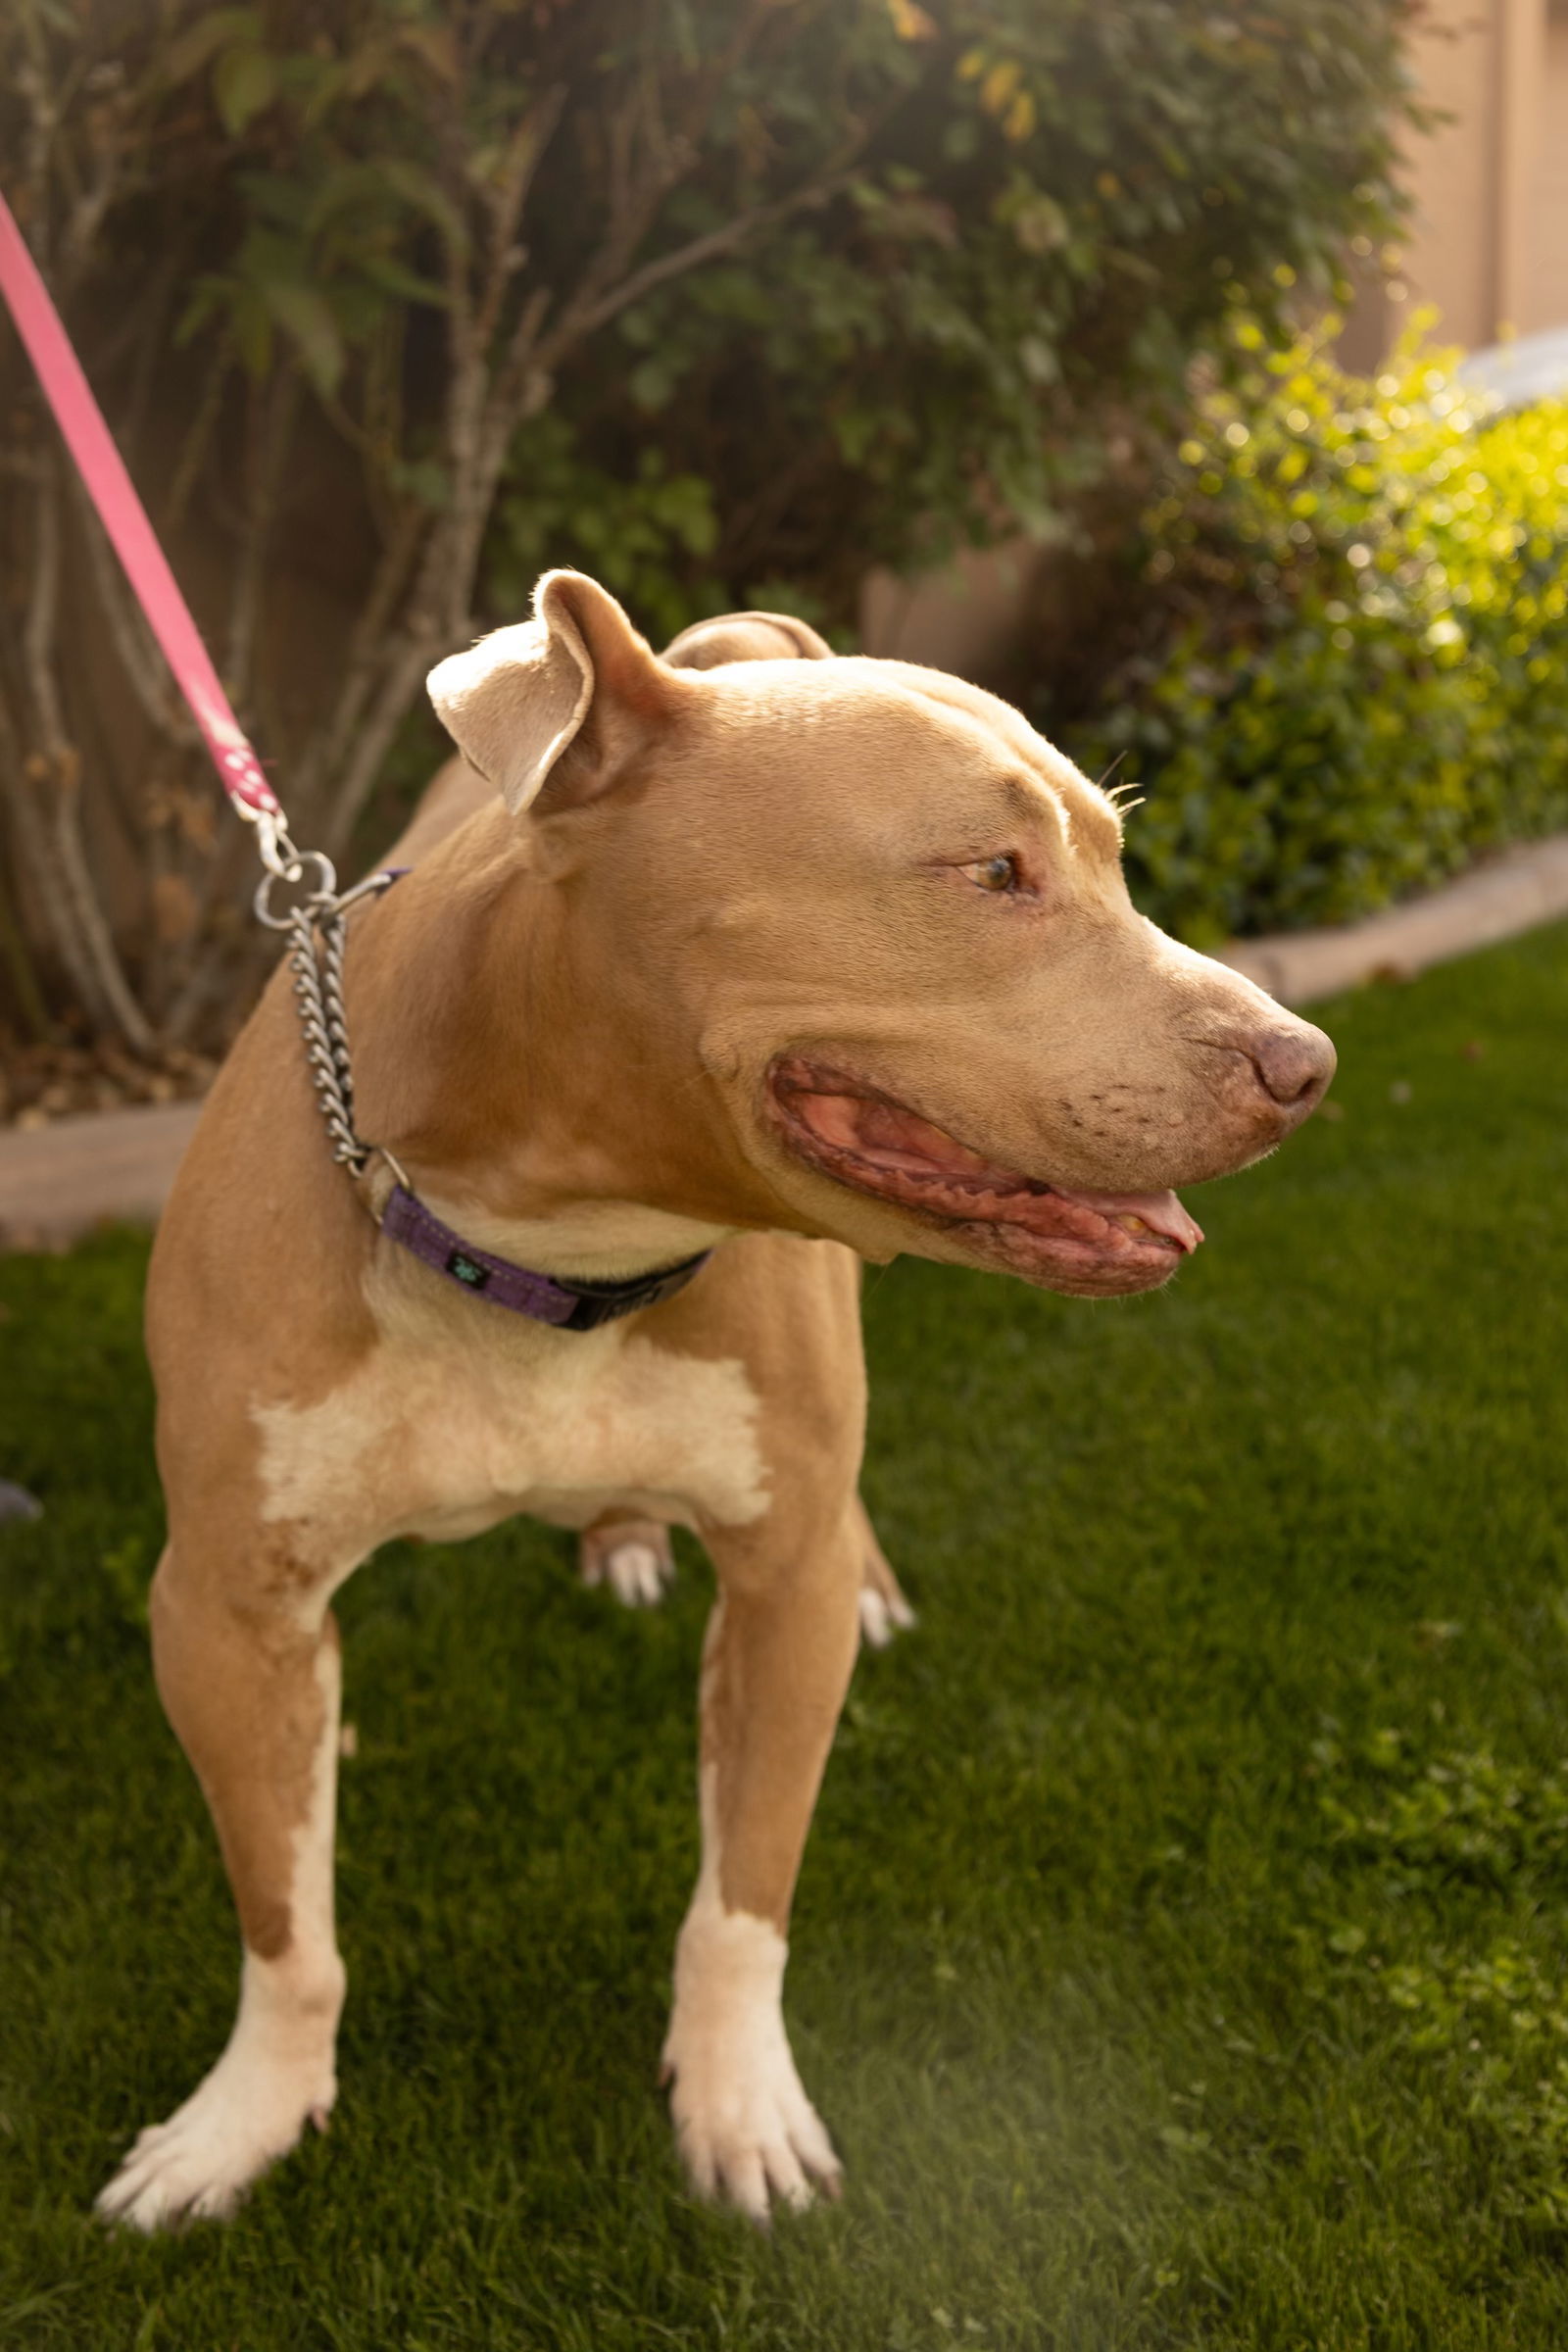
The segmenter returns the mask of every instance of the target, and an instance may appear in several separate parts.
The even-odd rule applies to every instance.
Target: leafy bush
[[[183,570],[207,585],[199,612],[303,838],[338,852],[355,837],[433,660],[516,604],[541,562],[594,562],[661,627],[766,590],[843,624],[867,564],[908,561],[1037,518],[1099,463],[1107,419],[1178,403],[1192,357],[1238,303],[1277,318],[1297,283],[1329,284],[1347,237],[1390,224],[1389,167],[1406,91],[1399,44],[1420,0],[1235,0],[1198,10],[1161,0],[21,0],[0,15],[0,147],[6,187]],[[67,473],[15,347],[0,340],[0,534],[15,551],[21,625],[0,643],[0,820],[23,884],[0,919],[6,986],[41,1027],[65,1012],[146,1051],[224,1026],[256,976],[238,852],[212,817],[212,780]],[[330,590],[288,636],[302,579]]]
[[[1189,435],[1164,466],[1136,549],[1144,639],[1073,748],[1098,768],[1122,755],[1121,776],[1148,796],[1129,823],[1129,865],[1143,905],[1199,946],[1235,934],[1350,919],[1447,877],[1489,849],[1568,823],[1568,406],[1550,402],[1490,422],[1447,367],[1407,344],[1374,383],[1348,378],[1313,344],[1265,355],[1258,327],[1238,330],[1253,361],[1249,377],[1206,398]]]

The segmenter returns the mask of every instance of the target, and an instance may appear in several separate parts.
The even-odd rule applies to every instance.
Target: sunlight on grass
[[[394,1547],[348,1589],[341,1905],[351,1988],[334,2127],[264,2184],[238,2223],[151,2245],[109,2237],[85,2214],[127,2135],[189,2088],[228,2028],[236,1942],[205,1813],[152,1691],[141,1599],[160,1533],[137,1323],[141,1245],[112,1237],[66,1259],[0,1262],[1,1469],[45,1497],[41,1523],[0,1530],[0,2345],[270,2352],[275,2347],[928,2352],[1173,2347],[1476,2352],[1568,2341],[1568,1737],[1564,1179],[1568,1176],[1568,936],[1558,931],[1332,1008],[1342,1106],[1264,1168],[1200,1196],[1209,1244],[1168,1296],[1096,1308],[911,1262],[868,1281],[874,1421],[866,1491],[921,1625],[858,1670],[802,1881],[789,2001],[799,2059],[851,2168],[845,2204],[759,2237],[682,2197],[654,2081],[672,1939],[696,1861],[692,1697],[709,1577],[690,1545],[668,1608],[633,1617],[575,1586],[564,1540],[522,1525],[464,1547]]]

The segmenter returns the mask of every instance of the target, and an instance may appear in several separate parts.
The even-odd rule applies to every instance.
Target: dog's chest
[[[396,1321],[370,1357],[330,1394],[307,1404],[265,1402],[255,1407],[265,1517],[293,1523],[315,1551],[344,1563],[397,1533],[448,1539],[469,1534],[518,1511],[576,1528],[614,1508],[684,1523],[745,1524],[764,1514],[769,1500],[756,1394],[742,1362],[676,1354],[620,1324],[581,1336],[546,1330],[475,1300],[456,1315]]]

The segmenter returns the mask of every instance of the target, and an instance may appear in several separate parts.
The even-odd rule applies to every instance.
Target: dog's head
[[[539,869],[596,912],[628,1022],[658,1025],[660,1063],[690,1072],[685,1108],[714,1162],[733,1169],[735,1218],[833,1236],[876,1260],[904,1251],[1006,1269],[1053,1290],[1102,1296],[1159,1285],[1201,1237],[1172,1190],[1239,1169],[1269,1151],[1312,1111],[1334,1071],[1330,1042],[1233,971],[1173,942],[1132,908],[1121,871],[1116,808],[1004,703],[945,674],[897,662],[833,656],[815,633],[784,615],[739,614],[687,631],[660,661],[608,594],[582,575],[556,571],[540,583],[534,617],[440,663],[429,684],[435,706],[464,752],[528,827]]]

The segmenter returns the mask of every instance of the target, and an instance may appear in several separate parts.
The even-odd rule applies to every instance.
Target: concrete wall
[[[859,632],[862,649],[869,655],[940,668],[990,685],[1004,666],[1016,640],[1026,588],[1040,558],[1039,550],[1021,542],[1014,547],[961,554],[952,565],[914,579],[903,579],[881,569],[866,576],[860,593]]]
[[[1539,132],[1533,170],[1530,261],[1525,313],[1519,322],[1522,331],[1568,324],[1568,8],[1547,15],[1540,97]]]
[[[1499,17],[1509,0],[1433,0],[1429,26],[1416,41],[1414,59],[1422,100],[1455,118],[1425,136],[1408,140],[1405,177],[1414,207],[1399,278],[1393,285],[1395,303],[1405,288],[1413,301],[1438,305],[1444,336],[1473,346],[1494,340],[1495,253],[1494,113],[1499,67]],[[1397,316],[1385,314],[1385,331],[1397,328]]]
[[[1452,119],[1429,135],[1408,140],[1405,175],[1415,208],[1387,318],[1396,331],[1399,300],[1435,304],[1442,314],[1439,337],[1474,349],[1504,337],[1568,324],[1568,11],[1555,0],[1431,0],[1428,23],[1412,46],[1421,98]]]

